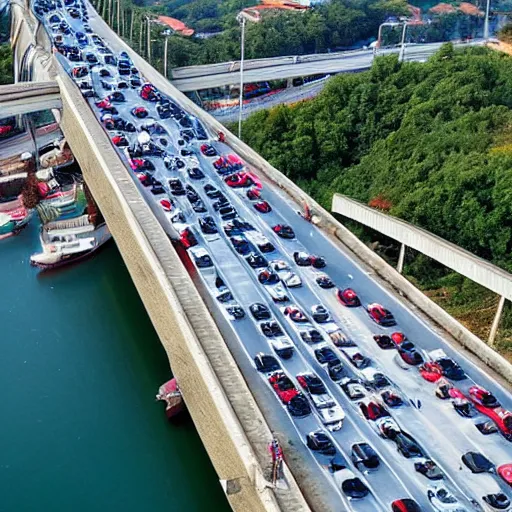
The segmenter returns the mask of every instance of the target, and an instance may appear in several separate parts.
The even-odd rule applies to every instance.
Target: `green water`
[[[0,242],[0,265],[2,281],[0,296],[0,512],[179,511],[228,511],[229,507],[198,435],[190,421],[178,427],[168,424],[162,403],[156,403],[153,398],[159,386],[170,377],[166,356],[113,241],[93,258],[75,266],[43,275],[28,265],[28,256],[38,248],[37,227],[31,224],[21,235]]]

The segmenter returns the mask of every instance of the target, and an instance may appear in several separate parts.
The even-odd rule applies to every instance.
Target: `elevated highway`
[[[330,74],[360,71],[370,68],[375,57],[384,55],[399,54],[400,48],[390,48],[380,50],[376,53],[371,49],[337,53],[282,57],[248,60],[244,61],[244,82],[248,83],[301,77],[318,74]],[[172,82],[175,87],[183,92],[193,91],[235,84],[239,82],[240,62],[236,61],[215,64],[177,68],[172,69]],[[434,43],[421,45],[407,45],[404,55],[404,61],[425,61],[439,49],[442,43]],[[481,45],[484,41],[474,41],[470,43],[455,43],[455,47],[465,47],[469,45]]]
[[[395,444],[377,435],[336,381],[327,379],[327,371],[283,314],[254,280],[254,275],[223,233],[210,242],[196,230],[201,245],[209,251],[219,273],[246,310],[253,300],[266,300],[297,351],[290,361],[281,363],[294,380],[297,371],[312,369],[323,379],[328,390],[346,411],[346,425],[331,437],[349,467],[357,471],[348,456],[353,442],[368,440],[382,457],[382,471],[369,476],[358,472],[372,490],[368,499],[349,503],[327,467],[328,459],[315,458],[304,444],[305,432],[320,425],[316,413],[295,422],[254,367],[252,359],[258,350],[270,351],[270,344],[249,316],[238,323],[229,320],[211,291],[219,284],[169,240],[168,226],[179,224],[162,217],[161,206],[127,168],[125,152],[115,150],[108,134],[97,121],[95,105],[87,102],[61,65],[62,59],[51,58],[48,37],[28,10],[13,3],[14,28],[30,48],[16,47],[18,76],[29,75],[57,81],[62,103],[61,127],[84,173],[85,179],[101,209],[169,357],[170,364],[192,416],[233,508],[244,512],[253,510],[328,511],[348,508],[359,511],[390,511],[391,500],[410,495],[426,510],[431,510],[426,491],[428,483],[414,472],[412,461],[397,457]],[[293,265],[293,249],[322,254],[328,262],[327,271],[339,287],[355,287],[365,305],[375,300],[387,305],[394,313],[400,327],[426,351],[441,348],[462,365],[470,377],[493,392],[506,408],[512,408],[508,368],[495,365],[493,359],[480,360],[477,348],[473,354],[459,352],[466,331],[453,332],[429,314],[428,299],[419,300],[411,286],[298,187],[177,90],[110,31],[89,6],[93,28],[115,52],[126,51],[145,78],[203,124],[218,153],[236,152],[262,181],[264,196],[274,208],[267,218],[260,218],[243,193],[229,191],[195,141],[188,146],[211,183],[224,188],[240,215],[253,223],[276,244],[275,253],[303,276],[304,286],[288,293],[308,313],[314,301],[323,300],[347,337],[356,340],[361,351],[371,355],[375,366],[388,374],[405,399],[425,404],[422,411],[407,404],[393,414],[437,460],[456,496],[465,503],[499,484],[491,477],[480,478],[459,470],[460,454],[481,442],[485,452],[497,465],[512,459],[510,444],[499,436],[483,441],[476,428],[464,428],[449,403],[434,402],[432,389],[419,380],[419,374],[401,369],[388,352],[378,351],[372,336],[378,328],[361,309],[350,310],[338,305],[333,291],[317,288],[316,274]],[[268,444],[274,434],[281,439],[287,462],[284,487],[269,485]],[[292,225],[297,239],[289,244],[273,234],[269,222],[282,222]],[[166,193],[172,196],[165,179],[175,175],[167,172],[161,162],[154,159],[157,177],[165,184]],[[176,196],[176,203],[194,224],[198,217],[189,204]],[[306,201],[314,213],[311,224],[296,214]],[[196,182],[197,191],[207,206],[205,211],[220,222],[219,217]],[[351,376],[361,376],[342,352],[335,347]],[[141,99],[130,91],[123,116]],[[214,141],[219,130],[225,133],[225,144]],[[179,175],[189,186],[192,182],[184,171]],[[28,59],[25,52],[36,52],[35,58]],[[145,104],[155,117],[154,105]],[[454,440],[453,431],[462,433]],[[501,377],[493,372],[500,367]]]

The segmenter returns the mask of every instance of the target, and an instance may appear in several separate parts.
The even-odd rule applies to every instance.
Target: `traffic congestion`
[[[32,6],[51,38],[59,60],[83,94],[143,194],[168,233],[176,233],[184,262],[202,283],[210,306],[225,320],[220,326],[222,333],[236,338],[244,357],[259,377],[259,385],[268,388],[276,400],[270,406],[284,408],[287,423],[281,430],[293,429],[308,449],[317,474],[333,485],[342,510],[414,512],[421,510],[460,512],[467,510],[510,510],[512,493],[512,418],[510,394],[388,293],[378,282],[298,212],[291,198],[285,197],[173,99],[148,82],[119,43],[95,32],[96,12],[86,0],[36,0]]]

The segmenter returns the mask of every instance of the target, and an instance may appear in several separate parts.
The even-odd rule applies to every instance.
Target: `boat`
[[[166,415],[168,419],[172,418],[182,411],[184,408],[184,404],[183,399],[178,387],[176,379],[172,377],[172,379],[160,386],[158,393],[156,396],[157,400],[166,402]]]
[[[42,248],[42,252],[32,255],[30,261],[32,265],[42,269],[52,269],[88,257],[112,237],[105,222],[96,225],[90,221],[88,214],[72,219],[49,222],[41,227],[40,237]]]
[[[22,197],[20,196],[8,200],[0,201],[0,240],[4,239],[17,234],[29,222],[32,212],[23,205]]]

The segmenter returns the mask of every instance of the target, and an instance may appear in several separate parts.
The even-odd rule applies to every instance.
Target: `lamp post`
[[[151,21],[149,17],[147,16],[146,15],[147,25],[147,60],[150,65],[151,63],[151,30],[150,25]]]
[[[405,50],[405,38],[406,36],[407,22],[405,21],[404,20],[403,27],[400,50],[399,55],[399,59],[398,59],[400,63],[403,62],[404,58]]]
[[[165,38],[164,47],[164,75],[167,80],[167,68],[168,62],[167,64],[168,50],[168,41],[170,34],[171,36],[171,32],[170,30],[166,30],[162,32],[162,36],[163,34]]]
[[[242,125],[243,103],[244,79],[243,75],[244,69],[244,58],[245,36],[245,30],[246,18],[241,12],[237,17],[237,18],[241,25],[241,48],[240,71],[240,83],[239,106],[238,134],[238,136],[241,140]]]
[[[490,0],[487,0],[486,5],[486,10],[484,24],[484,38],[486,42],[489,38],[489,22],[490,4]]]

